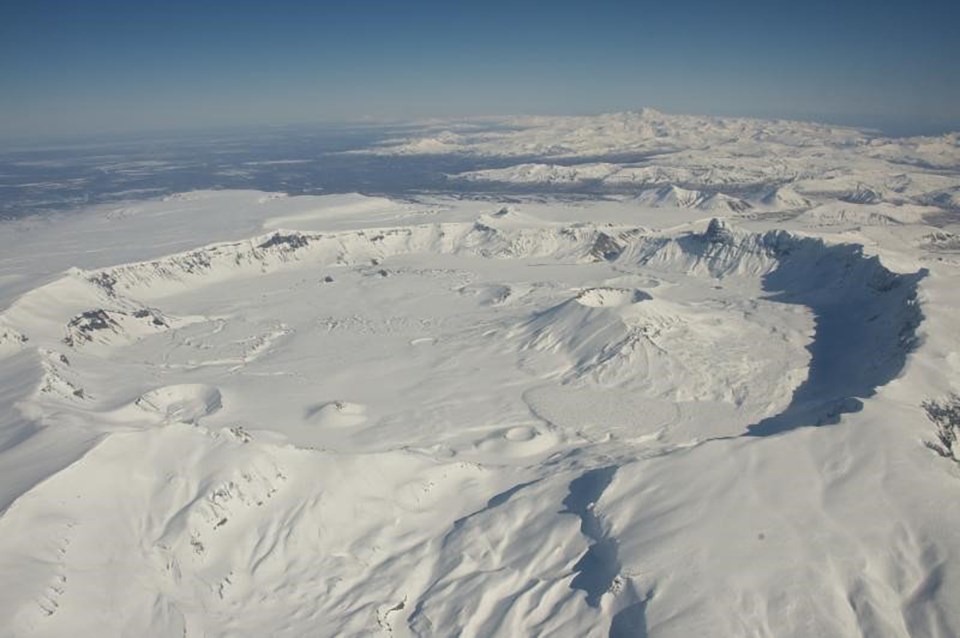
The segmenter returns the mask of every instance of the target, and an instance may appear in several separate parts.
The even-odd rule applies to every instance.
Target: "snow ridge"
[[[81,423],[102,437],[79,460],[17,499],[0,520],[0,561],[25,583],[22,596],[4,598],[1,610],[20,633],[94,630],[78,609],[102,605],[98,592],[112,591],[125,610],[107,629],[126,627],[176,634],[276,633],[278,616],[287,619],[280,636],[320,629],[329,635],[435,635],[452,626],[477,635],[573,632],[584,635],[623,635],[668,623],[679,605],[675,580],[700,568],[702,556],[681,576],[642,549],[644,534],[689,535],[688,508],[673,509],[671,491],[735,489],[734,478],[746,471],[716,448],[748,445],[803,426],[822,425],[862,408],[862,400],[899,375],[917,341],[923,311],[916,291],[926,272],[896,273],[858,247],[782,231],[748,232],[718,217],[690,229],[654,232],[632,226],[544,223],[503,209],[472,221],[338,232],[278,231],[151,260],[68,274],[19,298],[0,318],[20,343],[12,356],[42,356],[41,372],[53,390],[26,398],[47,427]],[[313,359],[335,358],[333,344],[371,338],[382,348],[400,348],[410,362],[458,338],[427,367],[468,386],[462,371],[493,355],[535,374],[508,378],[500,392],[526,378],[564,393],[642,397],[634,432],[614,439],[596,414],[532,418],[533,401],[502,410],[495,425],[469,423],[456,406],[472,397],[432,404],[416,416],[446,422],[447,429],[418,431],[409,414],[384,415],[373,399],[309,394],[316,383],[282,357],[302,357],[297,347],[282,347],[310,328],[330,350],[308,350]],[[459,307],[481,308],[483,320],[453,331],[422,324],[410,332],[385,329],[410,318],[372,315],[369,331],[325,336],[323,314],[337,310],[335,293],[356,304],[376,293],[401,306],[404,280]],[[266,315],[252,331],[240,319],[183,312],[225,292],[260,282],[287,282],[296,299],[317,297],[313,320],[280,326]],[[311,399],[291,426],[291,411],[271,413],[278,426],[246,416],[238,379],[274,387],[301,388]],[[105,365],[135,372],[147,345],[163,344],[162,369],[116,390],[103,384]],[[532,281],[475,280],[454,270],[479,263],[485,268],[518,267]],[[535,282],[531,272],[572,269],[599,273],[589,286]],[[689,629],[724,612],[689,583]],[[122,564],[132,581],[118,592],[92,564]],[[667,458],[684,472],[679,487],[657,469]],[[724,468],[717,486],[703,485],[703,463]],[[673,406],[668,426],[649,425],[664,403]],[[425,254],[444,267],[421,269],[409,261]],[[258,350],[254,357],[224,358],[221,349]],[[919,540],[900,539],[905,556],[921,553]],[[715,421],[723,426],[691,433],[683,428]],[[759,361],[755,343],[771,348],[770,361]],[[675,293],[686,285],[698,293],[691,299]],[[36,520],[51,521],[35,539]],[[782,360],[806,351],[788,368]],[[290,385],[269,385],[286,374]],[[101,543],[108,527],[114,543]]]

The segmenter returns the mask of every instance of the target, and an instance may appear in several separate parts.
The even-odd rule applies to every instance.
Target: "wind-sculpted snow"
[[[893,426],[844,419],[869,415],[872,397],[902,377],[922,339],[924,270],[892,269],[859,246],[780,230],[755,232],[718,219],[658,232],[632,224],[544,221],[507,205],[466,221],[332,231],[279,230],[143,261],[67,273],[18,297],[0,316],[1,360],[19,374],[3,391],[5,449],[50,446],[46,464],[6,488],[0,528],[0,564],[10,586],[0,597],[0,610],[12,635],[574,635],[578,636],[829,635],[886,630],[892,635],[946,635],[958,627],[953,576],[943,566],[957,547],[905,515],[903,492],[863,501],[862,486],[892,481],[902,455],[925,454],[925,447],[885,448]],[[878,523],[870,530],[850,527],[860,515]],[[866,456],[851,450],[862,439]]]

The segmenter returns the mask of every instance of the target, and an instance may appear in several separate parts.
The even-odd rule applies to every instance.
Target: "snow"
[[[679,117],[645,111],[597,118],[532,118],[515,121],[531,128],[492,133],[438,125],[432,141],[380,146],[377,152],[420,152],[479,144],[477,153],[592,152],[635,128],[709,164],[712,139],[739,137],[747,149],[833,147],[815,171],[785,182],[776,163],[745,192],[673,155],[652,175],[700,177],[702,181],[650,178],[638,191],[593,199],[420,196],[406,201],[358,195],[278,197],[254,191],[198,191],[166,199],[92,208],[61,219],[8,222],[0,228],[0,608],[4,635],[557,636],[826,635],[943,636],[960,634],[960,465],[928,446],[938,435],[923,406],[960,389],[958,225],[941,199],[918,200],[924,192],[950,192],[949,176],[874,179],[879,200],[857,197],[848,175],[921,155],[947,162],[952,138],[879,143],[851,130],[792,123]],[[546,160],[499,176],[528,176],[544,187],[582,179],[602,180],[632,169],[613,162],[580,174]]]
[[[939,209],[957,211],[957,168],[960,164],[960,145],[956,134],[921,138],[887,138],[865,131],[799,122],[669,115],[648,110],[589,117],[511,118],[504,121],[505,130],[469,132],[456,138],[456,143],[440,154],[463,154],[509,162],[524,158],[522,163],[449,175],[448,179],[455,185],[486,185],[498,188],[633,196],[647,206],[695,208],[720,214],[741,213],[751,209],[758,213],[796,213],[821,205],[857,204],[895,207],[898,211],[889,216],[896,224],[904,215],[912,215],[911,223]],[[368,152],[401,156],[418,154],[416,137],[390,141]],[[854,217],[860,214],[855,206],[832,215]]]

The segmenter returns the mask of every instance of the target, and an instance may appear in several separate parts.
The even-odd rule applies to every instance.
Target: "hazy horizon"
[[[267,6],[252,2],[195,4],[177,1],[154,6],[108,0],[80,4],[50,1],[6,5],[0,23],[0,138],[30,139],[197,129],[520,114],[575,115],[653,108],[669,113],[794,119],[879,129],[892,135],[942,132],[960,128],[960,45],[952,32],[960,13],[954,4],[932,0],[906,7],[856,2],[772,6],[758,2],[724,6],[698,2],[675,6],[645,3],[600,2],[587,7],[567,1],[544,6],[531,2],[452,6],[437,2],[308,7],[288,1]]]
[[[936,136],[960,131],[960,121],[943,123],[908,122],[874,117],[847,117],[825,118],[754,113],[677,112],[645,105],[634,108],[611,111],[556,113],[551,112],[495,113],[455,116],[426,116],[417,118],[347,119],[309,120],[285,122],[256,121],[239,123],[186,123],[178,125],[116,129],[112,130],[55,131],[0,134],[0,140],[9,145],[7,150],[29,150],[33,148],[52,148],[104,143],[108,144],[175,139],[180,136],[196,135],[225,136],[233,134],[248,134],[273,130],[342,130],[368,128],[372,130],[409,127],[432,120],[449,122],[476,120],[484,118],[592,116],[621,112],[635,112],[649,107],[669,115],[678,115],[795,121],[858,129],[888,137]]]

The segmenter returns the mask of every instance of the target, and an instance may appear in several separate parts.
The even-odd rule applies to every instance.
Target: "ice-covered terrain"
[[[960,391],[960,226],[955,216],[960,160],[956,137],[883,141],[852,130],[793,123],[683,118],[646,111],[627,115],[519,120],[497,133],[439,132],[383,144],[368,152],[390,155],[455,152],[523,157],[522,164],[458,175],[453,181],[536,185],[534,195],[286,196],[255,191],[194,191],[166,198],[96,206],[68,216],[3,222],[0,238],[0,634],[14,636],[952,636],[960,634],[960,451],[929,417],[931,404]],[[570,184],[590,181],[596,198],[559,198]],[[664,157],[602,158],[657,150]],[[587,163],[551,163],[575,155]]]

